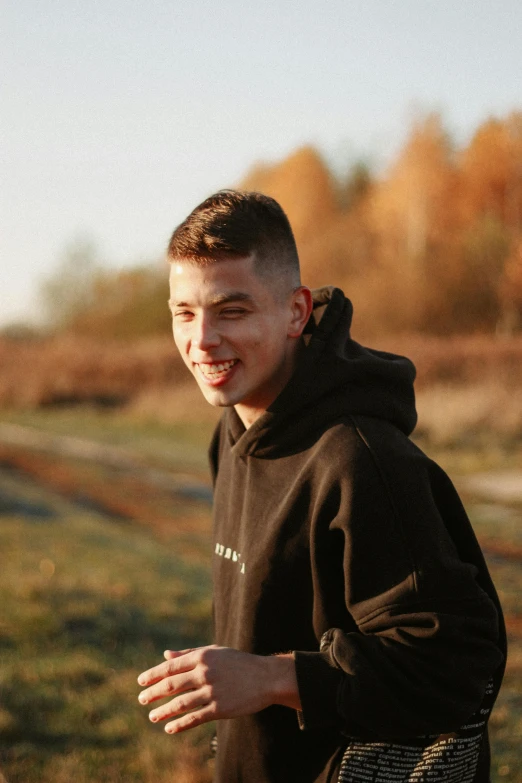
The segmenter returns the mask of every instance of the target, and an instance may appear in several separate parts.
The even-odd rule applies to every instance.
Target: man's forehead
[[[253,260],[250,258],[220,260],[213,263],[198,265],[188,261],[172,262],[170,276],[170,283],[171,301],[182,302],[186,303],[188,299],[209,304],[218,304],[228,301],[262,300],[271,292],[266,280],[260,277],[253,265]]]
[[[203,291],[198,291],[196,295],[195,299],[199,300],[207,306],[216,306],[231,302],[236,302],[240,301],[247,302],[251,302],[255,299],[250,293],[238,290],[232,290],[228,291],[220,291],[205,295]],[[193,305],[198,303],[198,301],[188,301],[188,299],[194,299],[194,295],[184,291],[174,289],[169,304],[177,306],[183,306],[191,304]]]

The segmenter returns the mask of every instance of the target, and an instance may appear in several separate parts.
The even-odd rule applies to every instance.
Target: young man
[[[414,367],[406,358],[364,348],[350,338],[351,304],[338,288],[323,288],[313,295],[300,283],[298,257],[289,222],[277,202],[261,194],[223,191],[206,200],[175,230],[168,249],[174,341],[208,402],[226,408],[211,445],[211,464],[215,484],[213,552],[215,646],[164,653],[167,660],[139,676],[143,705],[169,696],[169,701],[151,710],[151,721],[168,720],[165,731],[174,733],[217,719],[216,781],[220,783],[316,783],[320,781],[485,783],[490,779],[487,719],[501,684],[505,654],[505,636],[498,599],[466,514],[448,477],[407,438],[416,423],[413,387]]]

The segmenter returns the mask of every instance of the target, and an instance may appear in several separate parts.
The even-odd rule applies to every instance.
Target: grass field
[[[136,674],[161,660],[163,650],[205,643],[210,640],[210,607],[208,570],[133,523],[86,511],[40,487],[4,471],[0,487],[3,504],[0,532],[3,567],[0,580],[2,666],[0,676],[0,766],[10,781],[24,783],[70,780],[87,780],[128,781],[177,780],[176,759],[185,767],[189,755],[156,727],[152,727],[137,702]],[[208,737],[190,736],[190,752],[197,757],[199,739],[206,746]]]
[[[13,449],[0,452],[0,550],[3,556],[0,577],[0,769],[10,783],[153,783],[205,783],[212,778],[208,749],[211,725],[181,737],[167,737],[160,726],[152,726],[137,701],[137,673],[162,659],[163,649],[203,644],[210,640],[210,510],[207,503],[182,496],[167,486],[146,486],[135,473],[45,454],[30,454]],[[494,752],[493,782],[522,783],[522,614],[519,597],[522,592],[522,507],[516,503],[499,505],[466,493],[464,499],[480,538],[493,543],[485,551],[508,618],[510,657],[505,683],[491,722]],[[79,411],[11,415],[1,418],[56,433],[88,437],[130,449],[148,465],[205,477],[205,449],[210,426],[136,424],[124,418]],[[476,467],[469,454],[452,451],[444,456],[453,469],[465,473]],[[494,467],[512,463],[513,454],[495,457]]]

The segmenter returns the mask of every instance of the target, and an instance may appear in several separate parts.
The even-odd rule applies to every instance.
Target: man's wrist
[[[269,675],[269,686],[271,690],[272,703],[289,707],[293,709],[300,710],[301,706],[299,695],[294,657],[292,653],[286,653],[267,657],[267,662],[269,665],[268,677]]]

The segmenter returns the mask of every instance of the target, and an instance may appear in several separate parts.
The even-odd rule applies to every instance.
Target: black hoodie
[[[460,500],[447,475],[407,438],[416,424],[413,385],[415,370],[409,359],[362,347],[350,338],[352,305],[338,288],[315,291],[314,308],[292,378],[275,402],[247,431],[232,407],[227,409],[215,433],[210,453],[215,485],[214,518],[214,615],[216,644],[262,655],[294,651],[302,713],[276,705],[248,717],[219,721],[216,779],[219,783],[316,783],[320,781],[375,783],[442,781],[449,783],[485,783],[490,779],[486,721],[500,686],[505,658],[505,635],[499,603],[479,547]]]

